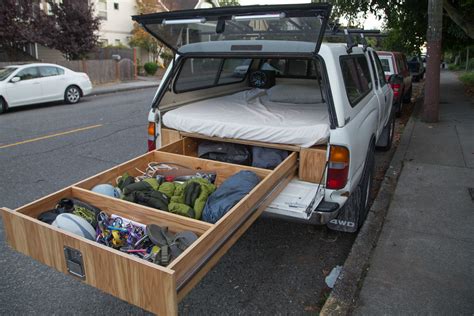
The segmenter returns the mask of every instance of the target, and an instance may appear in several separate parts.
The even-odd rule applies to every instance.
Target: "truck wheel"
[[[409,103],[411,102],[412,92],[412,88],[411,86],[409,90],[403,97],[403,103]]]
[[[384,128],[376,145],[378,150],[387,151],[391,148],[392,143],[395,129],[395,119],[393,114],[392,113],[389,120]]]
[[[361,181],[360,186],[360,199],[358,209],[358,231],[361,228],[367,216],[369,209],[369,205],[370,193],[372,186],[373,180],[373,176],[375,165],[375,154],[373,148],[368,154]]]
[[[402,92],[401,96],[397,103],[393,105],[393,108],[395,112],[395,116],[398,118],[399,116],[400,118],[402,113],[404,101],[403,98],[403,93],[405,92]]]

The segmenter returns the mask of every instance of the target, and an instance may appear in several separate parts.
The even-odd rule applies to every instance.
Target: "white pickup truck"
[[[137,16],[133,18],[175,53],[175,59],[168,68],[154,99],[149,115],[148,145],[150,151],[186,137],[199,142],[204,139],[283,149],[299,153],[299,173],[266,210],[266,214],[309,223],[326,224],[331,228],[351,232],[356,231],[365,219],[374,166],[374,149],[390,149],[395,121],[392,112],[393,92],[387,83],[380,60],[373,49],[344,43],[324,43],[323,38],[331,6],[320,4],[300,5],[234,7],[168,12]]]
[[[14,210],[0,207],[6,239],[12,248],[43,263],[123,300],[160,315],[178,315],[178,304],[207,273],[262,213],[307,223],[322,224],[344,231],[356,231],[364,221],[374,165],[374,147],[390,148],[393,133],[392,92],[386,82],[379,59],[373,50],[348,44],[321,44],[331,9],[329,4],[234,7],[157,13],[133,18],[172,49],[176,56],[166,73],[154,99],[149,115],[149,152],[113,167]],[[223,187],[227,190],[221,201],[228,202],[227,197],[240,189],[240,184],[228,180],[239,174],[250,174],[257,183],[225,209],[225,213],[215,220],[207,220],[171,212],[162,205],[144,205],[96,192],[97,185],[119,183],[123,177],[142,177],[150,167],[175,164],[207,177],[211,171],[218,191]],[[112,234],[114,241],[102,243],[85,238],[82,230],[70,229],[78,226],[77,221],[70,221],[69,229],[41,221],[42,214],[50,214],[65,198],[87,203],[107,215],[130,220],[145,225],[159,225],[174,234],[189,232],[198,237],[186,249],[163,262],[148,261],[142,249],[122,247],[120,235]],[[204,159],[200,152],[205,143],[211,141],[219,147],[246,148],[252,154],[251,165]],[[98,225],[97,241],[104,238],[102,228]],[[139,252],[142,256],[129,254],[130,250]],[[145,240],[152,237],[148,231]],[[33,231],[37,238],[30,238]]]

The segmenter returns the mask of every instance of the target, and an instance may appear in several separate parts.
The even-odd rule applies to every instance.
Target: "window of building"
[[[121,46],[121,42],[120,39],[115,39],[115,45],[117,46]]]
[[[114,3],[114,8],[115,10],[119,10],[119,3],[115,2]]]
[[[97,6],[98,12],[98,16],[104,20],[107,20],[107,1],[105,0],[99,0]]]

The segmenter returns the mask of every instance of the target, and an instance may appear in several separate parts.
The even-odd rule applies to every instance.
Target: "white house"
[[[131,16],[137,14],[136,5],[136,0],[91,0],[95,8],[96,14],[102,18],[102,21],[99,32],[99,40],[105,45],[123,45],[127,46],[130,38],[133,27]],[[194,9],[203,8],[207,8],[215,6],[219,6],[216,0],[156,0],[163,11],[167,11],[194,8]]]

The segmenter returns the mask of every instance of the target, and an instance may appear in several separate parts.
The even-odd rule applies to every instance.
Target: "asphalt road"
[[[154,88],[131,92],[89,97],[76,105],[47,104],[14,111],[0,117],[0,206],[5,206],[13,209],[143,153],[146,151],[146,118]],[[317,313],[327,292],[324,278],[334,266],[343,264],[356,235],[330,232],[323,228],[262,218],[258,220],[231,249],[203,280],[179,305],[180,312],[184,314],[294,314]],[[0,314],[113,314],[142,314],[146,312],[80,282],[73,277],[64,275],[10,249],[5,242],[2,222],[0,228]]]

